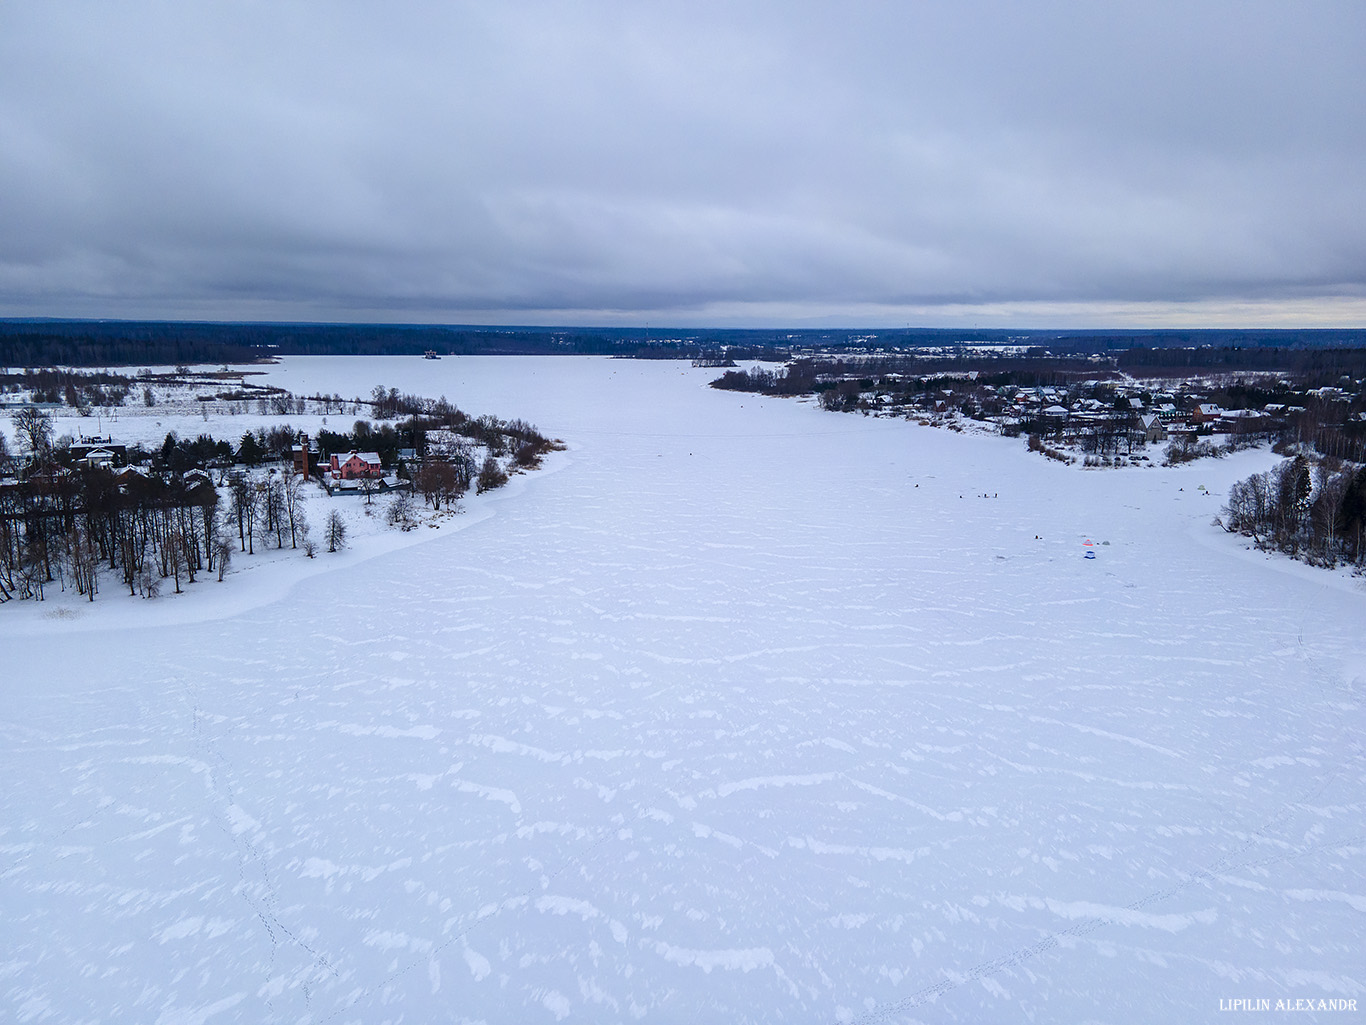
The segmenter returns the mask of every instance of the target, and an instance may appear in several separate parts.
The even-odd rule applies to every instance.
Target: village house
[[[216,500],[216,492],[211,476],[207,471],[200,469],[193,469],[183,475],[182,481],[185,488],[188,501],[192,504],[201,505],[212,505]]]
[[[383,478],[383,472],[378,454],[374,452],[358,452],[353,450],[345,456],[331,455],[331,470],[334,477],[343,480],[350,480],[364,478]]]
[[[115,453],[107,448],[92,448],[85,451],[84,455],[76,459],[77,465],[94,468],[112,469],[115,465]]]
[[[1239,433],[1247,433],[1253,431],[1267,429],[1270,421],[1265,412],[1249,409],[1236,409],[1223,412],[1219,426],[1224,430]]]
[[[1197,426],[1202,426],[1216,422],[1224,416],[1224,410],[1215,403],[1201,403],[1196,405],[1189,418],[1191,423]]]
[[[77,465],[112,469],[126,465],[126,446],[112,443],[112,438],[82,437],[80,442],[70,447],[70,456]]]
[[[1159,443],[1167,441],[1169,436],[1168,430],[1160,416],[1156,413],[1143,415],[1140,419],[1141,431],[1145,443]]]
[[[1327,386],[1311,390],[1310,394],[1315,394],[1321,399],[1325,401],[1332,401],[1343,402],[1350,401],[1352,396],[1348,392],[1341,388],[1332,386]]]

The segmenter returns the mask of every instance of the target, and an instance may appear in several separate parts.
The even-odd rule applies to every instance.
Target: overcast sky
[[[1366,3],[1351,2],[933,3],[721,3],[195,2],[0,2],[0,316],[82,316],[534,324],[1144,326],[1151,324],[1366,326]]]

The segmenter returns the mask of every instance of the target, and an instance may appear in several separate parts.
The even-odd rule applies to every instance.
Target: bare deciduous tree
[[[18,434],[23,441],[31,458],[35,460],[43,458],[50,450],[53,427],[52,418],[48,413],[30,405],[19,410],[10,417]]]
[[[367,506],[371,504],[373,496],[379,489],[379,480],[368,475],[359,478],[359,488],[366,498],[366,502]]]
[[[389,526],[406,531],[413,529],[416,524],[413,515],[413,503],[411,493],[405,490],[397,493],[392,500],[386,515]]]
[[[431,504],[434,510],[439,510],[442,501],[451,502],[460,495],[458,471],[453,464],[444,460],[430,460],[422,466],[414,476],[414,483],[422,494],[425,500]]]
[[[218,574],[218,581],[222,582],[231,562],[233,554],[233,547],[231,543],[231,531],[230,512],[225,509],[223,522],[215,533],[213,544],[213,552]]]
[[[291,539],[291,547],[297,549],[299,542],[307,534],[308,526],[304,511],[304,506],[302,494],[305,481],[304,477],[292,474],[285,479],[283,490],[283,498]]]

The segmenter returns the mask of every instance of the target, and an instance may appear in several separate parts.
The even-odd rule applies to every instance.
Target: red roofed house
[[[379,478],[383,476],[380,459],[377,453],[352,451],[345,458],[335,454],[331,455],[331,468],[334,475],[342,479]]]

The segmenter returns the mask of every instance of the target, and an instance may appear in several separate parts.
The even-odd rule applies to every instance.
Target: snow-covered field
[[[1366,600],[1360,581],[1257,555],[1209,525],[1228,483],[1272,461],[1258,452],[1179,468],[1089,472],[1027,455],[1022,442],[960,435],[705,388],[716,372],[667,363],[567,358],[289,359],[269,376],[291,390],[364,393],[375,383],[447,397],[472,412],[524,417],[572,446],[545,473],[523,478],[456,530],[427,531],[421,544],[315,561],[320,570],[197,618],[177,615],[177,598],[59,619],[1,608],[0,1020],[76,1022],[461,1022],[1214,1021],[1231,1000],[1355,1000],[1357,1011],[1299,1013],[1296,1020],[1357,1020],[1366,1010],[1366,765],[1361,742]]]

